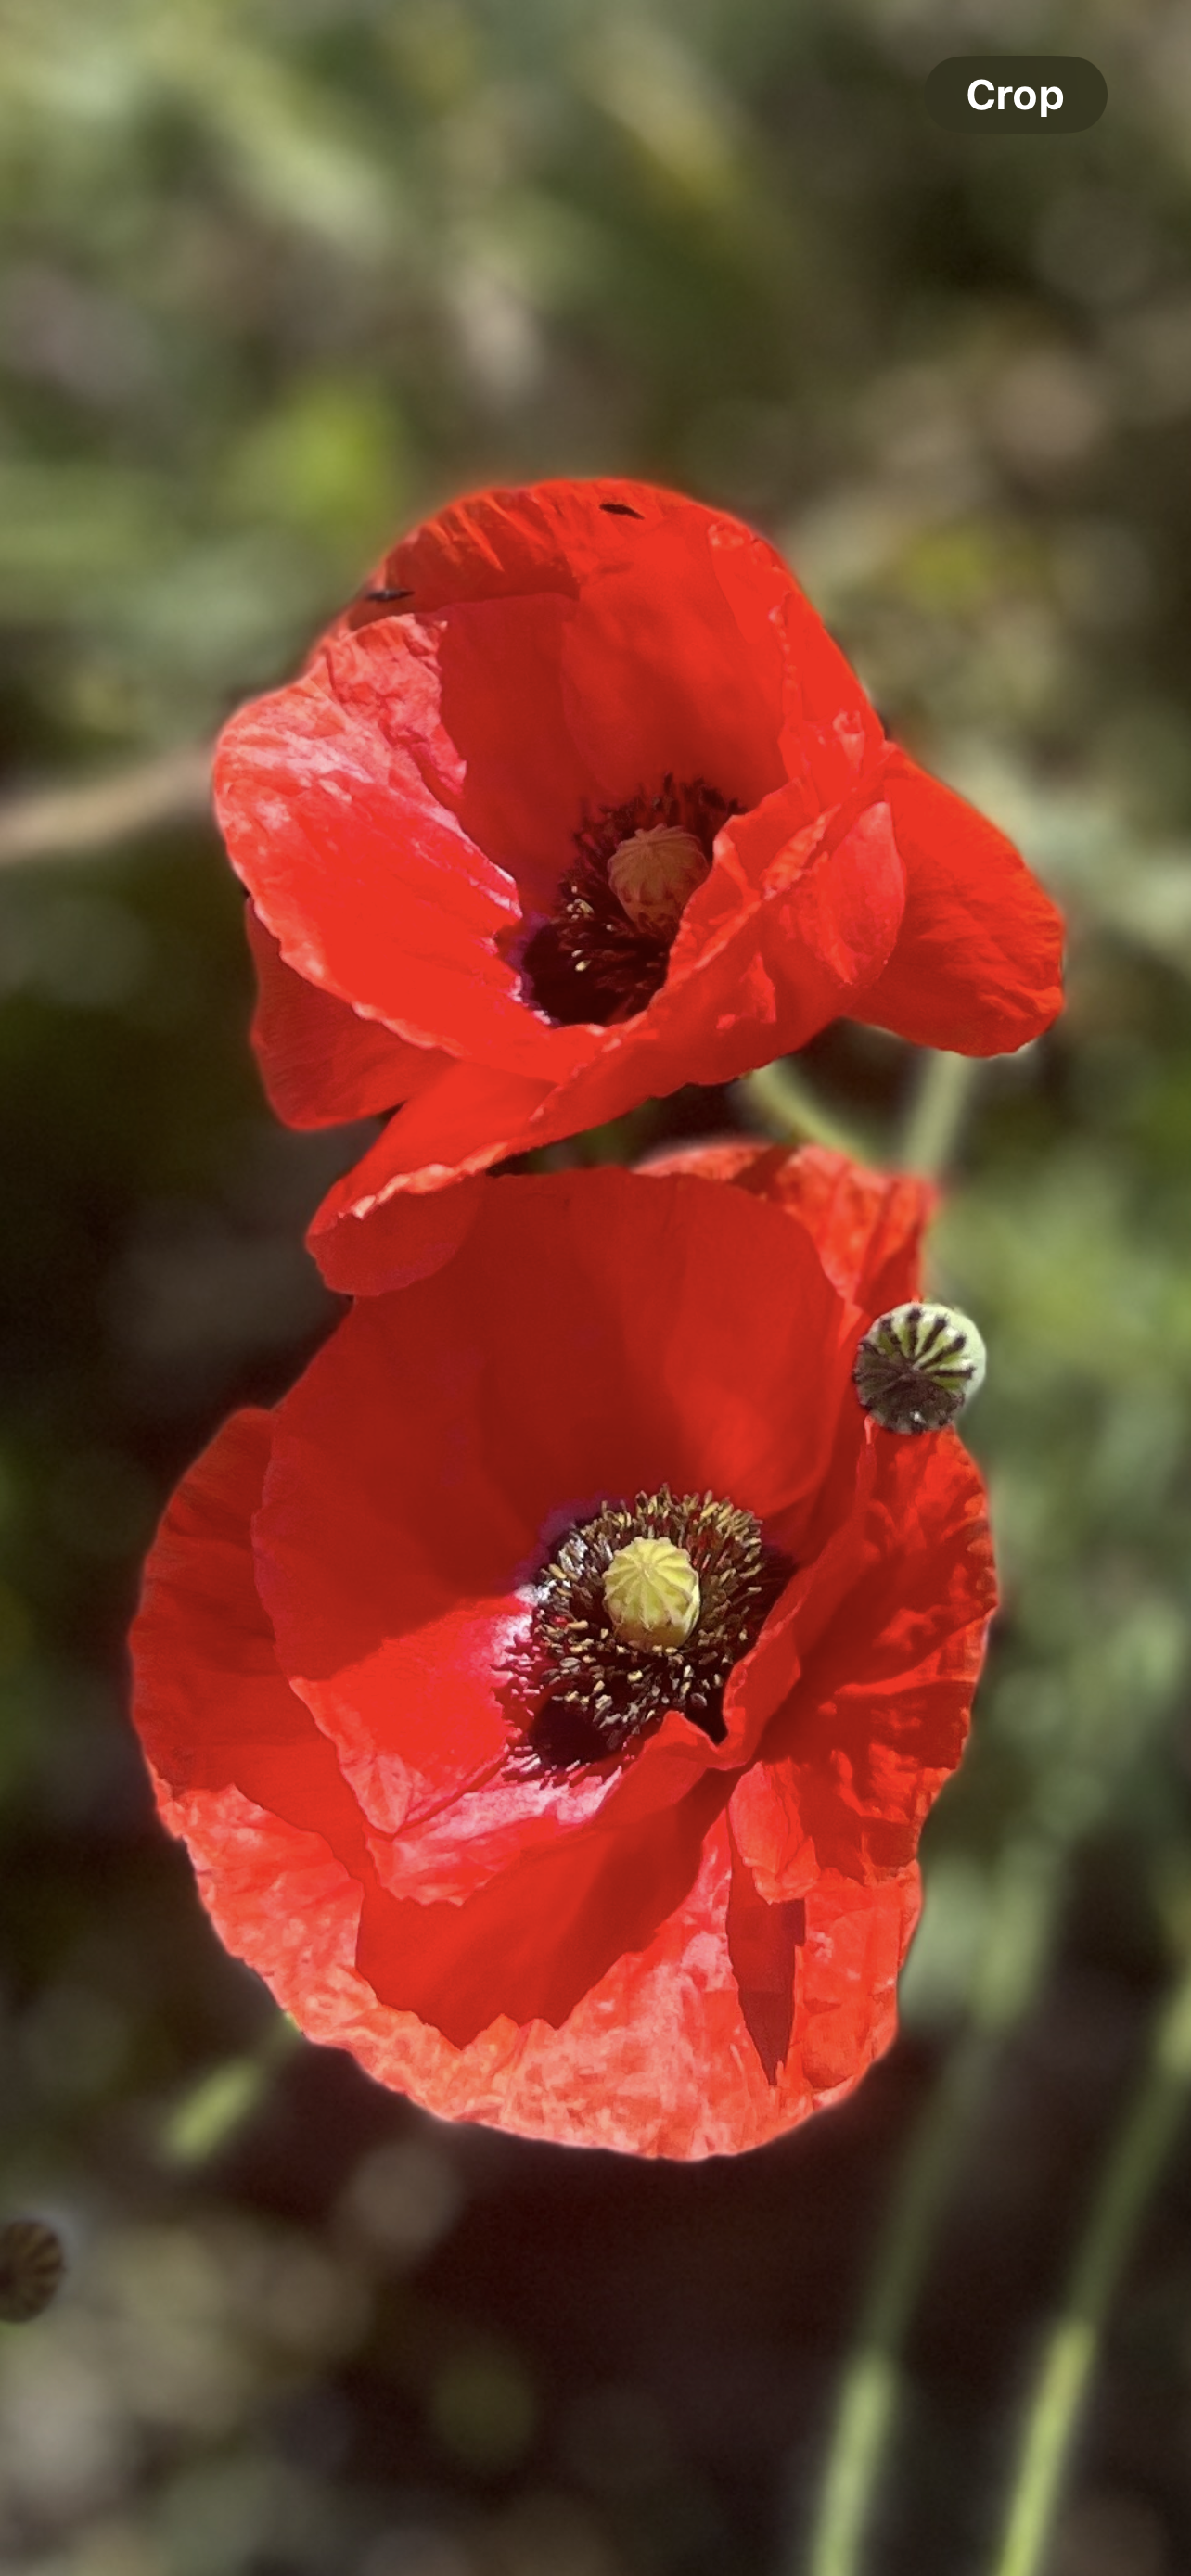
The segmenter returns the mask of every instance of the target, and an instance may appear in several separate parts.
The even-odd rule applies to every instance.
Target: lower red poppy
[[[850,1382],[857,1341],[876,1310],[916,1293],[925,1189],[858,1171],[837,1156],[732,1146],[638,1175],[609,1170],[476,1184],[457,1229],[410,1288],[357,1305],[277,1410],[235,1416],[180,1486],[157,1535],[135,1632],[136,1715],[165,1820],[187,1840],[213,1921],[311,2037],[349,2048],[376,2077],[447,2116],[489,2121],[530,2136],[680,2158],[735,2151],[770,2139],[851,2088],[894,2033],[896,1976],[918,1912],[917,1837],[926,1810],[960,1755],[995,1587],[980,1479],[952,1432],[902,1439],[865,1421]]]

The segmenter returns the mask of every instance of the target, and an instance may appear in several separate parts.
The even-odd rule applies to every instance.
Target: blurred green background
[[[8,0],[0,11],[3,423],[0,429],[0,901],[3,1427],[0,1437],[0,2217],[43,2211],[68,2238],[69,2285],[38,2324],[0,2327],[0,2559],[18,2576],[887,2576],[1177,2576],[1191,2564],[1191,2181],[1186,2136],[1161,2160],[1146,2073],[1154,2013],[1191,1954],[1188,1415],[1191,1410],[1191,17],[1165,0],[1060,8],[843,0]],[[244,1038],[250,994],[236,891],[203,812],[201,748],[239,697],[282,678],[402,524],[473,483],[562,472],[640,472],[737,509],[780,542],[898,736],[1010,828],[1070,913],[1071,1007],[1054,1036],[952,1094],[893,1041],[838,1028],[799,1065],[835,1119],[882,1157],[921,1151],[941,1103],[955,1170],[937,1274],[984,1326],[992,1369],[970,1436],[992,1480],[1007,1595],[969,1759],[927,1833],[928,1911],[905,1984],[903,2041],[846,2109],[739,2165],[650,2170],[430,2124],[330,2052],[281,2049],[265,1992],[223,1954],[151,1809],[124,1714],[123,1640],[143,1551],[167,1488],[230,1406],[287,1385],[333,1313],[301,1248],[302,1225],[352,1140],[288,1136],[266,1114]],[[1103,2338],[1091,2279],[1093,2398],[1052,2542],[1000,2558],[1037,2358],[1131,2117],[1151,2143],[1114,2241],[1125,2262]],[[943,136],[922,111],[925,72],[987,42],[1090,54],[1108,78],[1109,111],[1083,136]],[[654,1108],[583,1150],[618,1153],[754,1113],[740,1094]],[[880,2460],[855,2439],[867,2385],[890,2437]],[[1170,2117],[1186,2084],[1185,2046],[1158,2081]]]

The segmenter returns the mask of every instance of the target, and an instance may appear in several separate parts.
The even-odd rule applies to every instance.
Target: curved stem
[[[738,1087],[755,1122],[781,1142],[813,1141],[862,1161],[887,1163],[931,1177],[942,1174],[954,1159],[980,1070],[978,1060],[939,1051],[924,1050],[899,1141],[891,1154],[877,1152],[874,1142],[825,1107],[788,1058],[778,1060],[744,1077]]]
[[[1026,2421],[1001,2549],[992,2576],[1040,2576],[1059,2500],[1098,2355],[1108,2311],[1148,2203],[1172,2147],[1191,2089],[1191,1962],[1157,2017],[1144,2074],[1107,2155],[1072,2265],[1065,2306],[1048,2337]]]
[[[946,1171],[954,1160],[962,1130],[972,1099],[980,1066],[977,1059],[939,1051],[925,1051],[904,1124],[896,1160],[902,1168],[934,1178]]]
[[[807,2559],[805,2576],[856,2576],[901,2394],[901,2347],[922,2283],[958,2163],[993,2078],[1002,2040],[1028,2007],[1050,1940],[1062,1887],[1062,1852],[1050,1838],[1026,1832],[1007,1852],[999,1870],[966,2034],[952,2049],[924,2105],[905,2152],[882,2228],[854,2341],[845,2367]]]
[[[738,1087],[755,1122],[777,1141],[792,1143],[810,1141],[844,1153],[856,1161],[877,1160],[872,1144],[828,1111],[787,1060],[778,1060],[744,1077]]]

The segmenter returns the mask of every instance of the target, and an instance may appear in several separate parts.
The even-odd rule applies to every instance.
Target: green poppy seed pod
[[[692,894],[709,873],[710,862],[695,834],[680,827],[665,824],[637,831],[618,845],[608,862],[608,883],[633,927],[664,937],[671,937]]]
[[[699,1617],[701,1598],[699,1576],[687,1551],[665,1539],[637,1537],[613,1556],[604,1576],[604,1604],[617,1635],[629,1645],[659,1649],[681,1646],[693,1631]]]
[[[983,1382],[986,1366],[985,1344],[976,1326],[961,1311],[939,1304],[916,1302],[900,1305],[877,1318],[859,1345],[853,1375],[859,1402],[881,1427],[900,1434],[916,1434],[944,1427],[955,1419]]]
[[[0,2229],[0,2320],[22,2324],[36,2318],[50,2304],[61,2282],[65,2264],[64,2250],[56,2232],[40,2220],[23,2219],[12,2221]]]

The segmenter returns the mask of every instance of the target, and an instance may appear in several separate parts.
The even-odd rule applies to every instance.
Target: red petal
[[[642,1952],[686,1899],[698,1875],[706,1831],[728,1792],[714,1779],[679,1804],[611,1832],[595,1826],[544,1849],[531,1849],[461,1903],[397,1903],[374,1887],[365,1894],[356,1963],[380,1999],[431,2024],[457,2047],[465,2047],[500,2018],[559,2026],[624,1956]]]
[[[743,2018],[769,2083],[773,2084],[788,2053],[793,2025],[797,1960],[806,1935],[806,1907],[799,1901],[766,1904],[759,1894],[753,1878],[734,1843],[732,1873],[726,1917],[726,1936]]]
[[[315,1232],[335,1284],[372,1289],[406,1269],[400,1202],[607,1119],[693,1079],[720,1083],[806,1043],[829,1019],[851,1011],[920,1041],[985,1054],[1034,1037],[1059,1008],[1059,919],[1004,837],[887,745],[863,691],[774,551],[738,522],[667,493],[611,480],[480,494],[427,523],[387,558],[384,581],[410,598],[357,602],[294,686],[243,711],[226,732],[217,764],[217,795],[231,853],[287,966],[322,998],[311,1006],[274,978],[258,1031],[274,1097],[286,1115],[313,1122],[401,1097],[409,1104],[357,1174],[326,1203]],[[666,770],[703,776],[746,807],[720,832],[711,875],[686,908],[663,989],[637,1018],[615,1028],[555,1027],[527,1001],[515,961],[528,930],[550,910],[583,808],[657,786]],[[338,1002],[418,1053],[395,1057],[343,1019]],[[385,1253],[360,1252],[364,1226],[384,1225]]]
[[[452,1188],[407,1193],[389,1202],[376,1202],[357,1190],[359,1175],[368,1171],[368,1156],[324,1203],[307,1235],[329,1288],[360,1297],[399,1290],[441,1268],[453,1255],[472,1224],[486,1181],[459,1177]],[[346,1202],[341,1215],[334,1212],[337,1198]]]
[[[560,479],[529,486],[483,490],[454,503],[410,533],[385,557],[377,583],[412,592],[411,609],[430,613],[456,602],[550,592],[574,599],[585,579],[618,563],[631,562],[641,528],[659,526],[672,513],[692,506],[683,497],[649,485],[615,478],[576,481]],[[371,615],[365,601],[355,615]]]
[[[400,1282],[386,1275],[386,1261],[404,1266],[406,1209],[422,1209],[428,1197],[449,1191],[454,1197],[463,1181],[521,1149],[527,1135],[535,1142],[543,1105],[557,1095],[531,1077],[496,1073],[479,1064],[457,1063],[444,1072],[423,1096],[398,1114],[352,1170],[327,1194],[311,1225],[308,1241],[329,1283],[349,1294],[375,1293]],[[383,1250],[378,1222],[365,1238],[363,1220],[384,1218]]]
[[[545,918],[554,908],[560,878],[575,859],[574,836],[588,805],[616,801],[603,774],[573,737],[564,674],[566,653],[581,610],[555,596],[539,595],[458,605],[423,634],[423,650],[435,658],[441,723],[456,751],[460,782],[448,799],[469,839],[505,872],[515,893],[518,918]],[[551,1029],[519,998],[518,1008],[535,1033],[542,1062],[548,1049],[561,1060],[574,1045],[574,1033]]]
[[[385,1211],[385,1244],[402,1258],[403,1200],[618,1115],[644,1097],[664,1095],[689,1079],[694,1051],[703,1081],[727,1081],[758,1062],[800,1045],[840,1009],[865,969],[861,961],[888,952],[900,912],[903,884],[884,806],[874,806],[834,828],[820,847],[783,843],[779,799],[771,798],[749,822],[748,849],[759,886],[732,876],[732,824],[717,846],[727,851],[721,893],[719,867],[693,900],[674,952],[668,981],[647,1012],[609,1031],[570,1032],[592,1042],[589,1057],[557,1084],[489,1072],[477,1065],[455,1065],[397,1116],[355,1170],[328,1195],[311,1228],[310,1245],[331,1284],[355,1293],[385,1282],[384,1256],[371,1256],[367,1282],[354,1268],[363,1233],[342,1234],[343,1221]]]
[[[851,1015],[921,1044],[978,1057],[1013,1050],[1045,1031],[1062,1007],[1062,919],[1007,838],[955,793],[924,773],[902,753],[893,752],[884,781],[906,874],[906,909],[896,947],[886,969],[851,1008]]]
[[[311,2038],[349,2049],[378,2081],[407,2093],[441,2117],[486,2121],[530,2138],[687,2160],[749,2149],[781,2134],[856,2083],[894,2034],[896,1966],[911,1928],[916,1872],[873,1889],[827,1880],[809,1905],[804,1985],[792,2047],[774,2085],[769,2083],[744,2020],[725,1933],[731,1862],[725,1822],[711,1826],[695,1883],[641,1952],[620,1956],[556,2031],[540,2020],[520,2026],[502,2017],[459,2051],[432,2026],[382,2003],[355,1966],[361,1886],[315,1832],[301,1832],[233,1791],[196,1790],[182,1795],[177,1807],[213,1920],[227,1944],[266,1977],[279,2003]]]
[[[375,626],[357,635],[337,634],[299,683],[245,707],[224,730],[215,760],[215,802],[230,857],[289,966],[419,1046],[481,1056],[521,1068],[547,1055],[565,1067],[581,1049],[574,1032],[552,1030],[521,1002],[518,973],[498,951],[497,938],[517,928],[521,911],[511,878],[468,838],[453,809],[464,785],[461,759],[442,722],[435,637]]]
[[[895,1978],[918,1902],[918,1873],[908,1869],[874,1889],[828,1872],[810,1894],[792,2043],[771,2082],[752,2034],[782,1994],[772,1953],[751,1954],[723,1818],[709,1824],[696,1876],[639,1949],[615,1956],[559,2028],[500,2017],[462,2049],[414,2015],[383,2003],[355,1966],[362,1887],[379,1907],[368,1861],[353,1856],[353,1809],[305,1709],[281,1681],[251,1579],[246,1525],[268,1446],[268,1416],[232,1421],[180,1490],[157,1541],[137,1628],[137,1720],[160,1773],[161,1804],[176,1832],[186,1832],[208,1907],[227,1945],[255,1965],[303,2031],[356,2053],[367,2070],[445,2116],[491,2121],[527,2136],[652,2156],[708,2156],[760,2145],[854,2085],[895,2028]],[[663,1839],[625,1839],[626,1909],[642,1905],[642,1859],[677,1855],[670,1828]],[[537,1905],[521,1917],[523,1972],[531,1976],[526,1923],[542,1921]],[[597,1905],[582,1940],[599,1935]],[[775,1914],[781,1941],[795,1920]],[[559,1882],[558,1904],[576,1901]]]
[[[264,1411],[234,1415],[184,1479],[167,1508],[146,1567],[141,1602],[132,1634],[137,1724],[166,1819],[177,1832],[186,1831],[190,1800],[195,1793],[234,1790],[265,1805],[294,1826],[324,1834],[341,1853],[364,1855],[361,1821],[331,1749],[280,1671],[271,1629],[255,1588],[249,1530],[268,1460],[273,1421]]]
[[[734,1185],[780,1205],[805,1226],[836,1289],[870,1318],[921,1294],[922,1238],[940,1197],[933,1185],[915,1176],[880,1172],[857,1164],[844,1154],[814,1144],[796,1148],[760,1145],[734,1138],[677,1149],[653,1156],[639,1168],[656,1175],[684,1173]]]
[[[377,1833],[401,1838],[377,1863],[389,1886],[455,1897],[506,1865],[517,1842],[580,1827],[616,1786],[584,1774],[530,1790],[500,1770],[514,1723],[500,1694],[500,1670],[526,1615],[519,1589],[539,1560],[545,1530],[561,1531],[583,1508],[669,1483],[676,1493],[713,1490],[798,1536],[823,1485],[842,1401],[860,1429],[847,1380],[855,1328],[803,1236],[777,1210],[697,1181],[651,1182],[614,1170],[505,1181],[480,1191],[472,1229],[446,1269],[398,1297],[361,1300],[278,1411],[265,1499],[256,1523],[259,1581],[285,1665],[328,1734]],[[762,1641],[741,1724],[762,1724],[790,1686],[790,1646]],[[692,1778],[684,1757],[644,1797],[649,1745],[625,1777],[626,1815],[681,1796]]]
[[[760,1759],[739,1776],[732,1794],[730,1821],[742,1867],[747,1868],[761,1898],[769,1905],[798,1899],[812,1889],[818,1875],[817,1855],[803,1816],[800,1794],[800,1776],[791,1762],[773,1764]]]
[[[187,1836],[208,1906],[227,1944],[250,1961],[310,2036],[350,2048],[370,2072],[444,2116],[489,2120],[529,2136],[684,2158],[738,2151],[781,2133],[852,2086],[894,2033],[896,1975],[917,1910],[917,1870],[907,1865],[874,1886],[828,1867],[808,1889],[793,2022],[780,2059],[797,1917],[779,1902],[763,1919],[734,1866],[719,1777],[679,1808],[612,1835],[582,1834],[566,1846],[567,1865],[528,1858],[484,1899],[527,2019],[497,2015],[460,2049],[428,2022],[382,2001],[356,1965],[362,1891],[368,1912],[360,1951],[381,1982],[406,1971],[393,1949],[402,1923],[429,1936],[428,1964],[443,1980],[442,2009],[460,2031],[487,2007],[476,1953],[452,1948],[460,1909],[398,1905],[381,1897],[330,1748],[281,1677],[251,1577],[247,1526],[270,1442],[269,1418],[250,1414],[231,1423],[176,1496],[153,1553],[136,1634],[137,1712],[169,1821]],[[605,1957],[607,1962],[556,2029],[547,2017]],[[635,1950],[609,1943],[614,1925],[640,1943]],[[543,1913],[562,1939],[541,1944]]]
[[[407,1044],[378,1020],[364,1016],[328,990],[305,980],[283,961],[278,944],[250,903],[244,917],[258,978],[259,996],[251,1034],[271,1106],[282,1119],[298,1128],[317,1127],[384,1112],[416,1093],[451,1063],[447,1056]]]
[[[896,1979],[918,1919],[921,1898],[918,1868],[910,1866],[884,1882],[875,1905],[871,1892],[825,1872],[807,1901],[807,1936],[803,1956],[802,2007],[799,2035],[804,2077],[823,2099],[839,2098],[855,2086],[859,2048],[875,2057],[893,2040],[896,2023]]]
[[[794,790],[782,790],[745,816],[731,818],[716,841],[717,865],[687,906],[671,955],[667,982],[637,1027],[659,1070],[653,1087],[659,1094],[677,1087],[698,1044],[703,1081],[727,1081],[768,1056],[793,1052],[846,1005],[873,956],[888,955],[896,936],[905,890],[886,806],[877,801],[827,816],[811,829],[794,829]]]
[[[807,1644],[795,1689],[763,1741],[764,1766],[742,1783],[732,1818],[742,1852],[769,1898],[802,1893],[811,1874],[827,1869],[874,1879],[909,1865],[928,1808],[961,1757],[996,1591],[983,1488],[977,1470],[952,1432],[912,1439],[870,1432],[876,1484],[860,1511],[851,1541],[853,1580],[813,1645]]]
[[[713,543],[722,524],[696,505],[686,505],[651,528],[639,528],[629,559],[584,581],[577,614],[563,629],[562,668],[563,701],[570,738],[600,785],[603,801],[613,805],[658,782],[669,771],[682,780],[702,779],[746,810],[784,782],[779,748],[783,670],[779,633],[769,612],[780,605],[790,579],[770,549],[744,538],[753,596],[741,599],[739,617],[716,571],[722,556]]]

